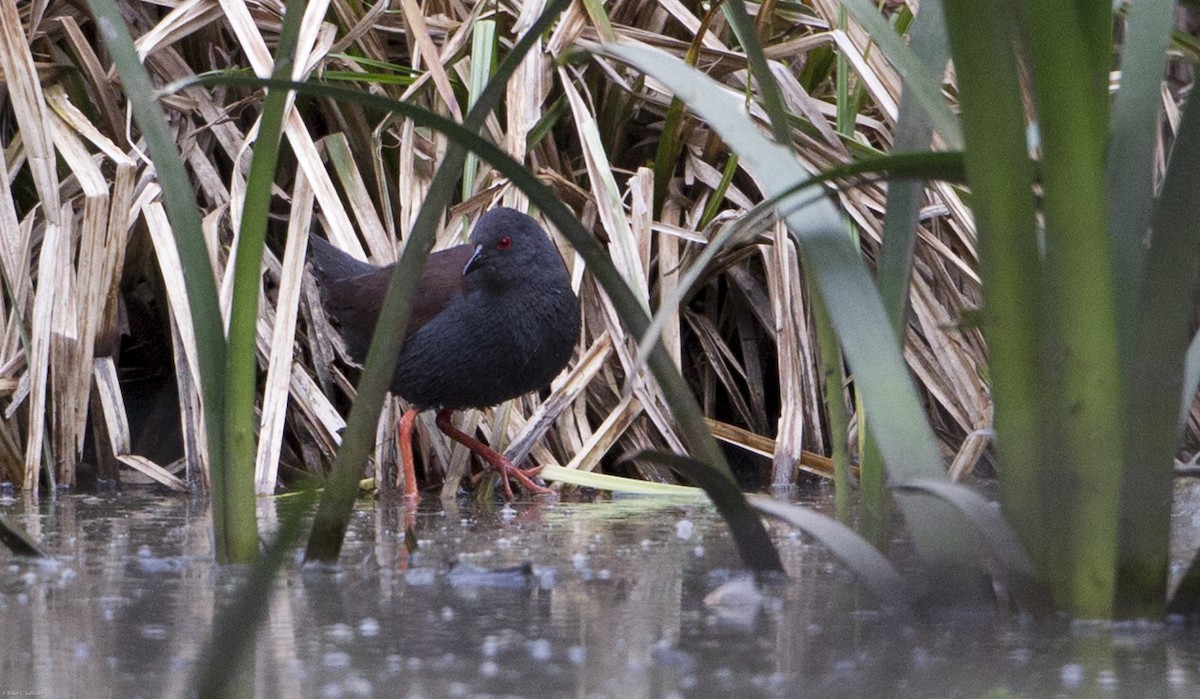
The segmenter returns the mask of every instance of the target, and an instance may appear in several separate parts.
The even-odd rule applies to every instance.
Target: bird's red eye
[[[496,250],[506,250],[510,248],[512,243],[511,237],[505,236],[500,239],[496,245]]]

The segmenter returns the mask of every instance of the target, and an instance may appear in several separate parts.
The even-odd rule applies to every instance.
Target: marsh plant
[[[169,488],[211,490],[219,561],[259,559],[254,501],[287,483],[324,485],[306,557],[335,560],[366,463],[381,486],[396,463],[390,433],[400,406],[384,398],[415,283],[430,249],[460,242],[478,213],[499,203],[531,210],[554,230],[584,307],[583,333],[574,358],[546,395],[519,399],[463,423],[560,480],[623,488],[625,481],[587,481],[591,472],[703,487],[727,519],[749,568],[782,569],[758,513],[782,518],[822,540],[899,614],[936,599],[987,603],[998,589],[1024,610],[1058,609],[1080,618],[1163,618],[1168,609],[1168,534],[1175,457],[1199,442],[1192,400],[1200,373],[1191,319],[1200,232],[1193,207],[1200,163],[1199,112],[1184,105],[1197,43],[1174,24],[1173,2],[895,2],[714,3],[550,2],[546,6],[401,2],[395,9],[336,1],[163,7],[112,0],[27,6],[0,0],[0,64],[7,89],[0,209],[5,328],[0,380],[11,419],[0,426],[0,466],[27,492],[93,478],[144,477]],[[303,267],[309,231],[380,263],[398,261],[378,330],[360,376],[337,353]],[[181,454],[163,464],[140,452],[129,411],[133,312],[154,317],[178,414]],[[742,475],[761,488],[831,477],[845,522],[856,504],[860,531],[774,500],[744,497],[714,435],[736,454],[759,454]],[[470,463],[425,424],[419,432],[426,480],[453,497]],[[893,504],[923,566],[905,580],[881,551]],[[262,586],[302,528],[287,525],[262,559]],[[1194,613],[1200,572],[1188,572],[1172,598],[1175,612]],[[958,481],[996,474],[999,509]]]

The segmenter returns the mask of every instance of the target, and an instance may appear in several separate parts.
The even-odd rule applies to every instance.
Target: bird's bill
[[[464,267],[463,274],[465,276],[485,265],[487,261],[487,257],[484,253],[484,245],[476,245],[473,253]]]

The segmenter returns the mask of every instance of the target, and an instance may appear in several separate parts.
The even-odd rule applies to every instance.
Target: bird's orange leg
[[[452,410],[442,410],[437,414],[436,423],[439,429],[453,440],[463,445],[484,459],[492,469],[500,474],[507,498],[511,501],[514,497],[509,481],[510,477],[516,480],[528,491],[540,494],[553,494],[554,490],[535,484],[531,478],[541,471],[541,467],[519,469],[507,458],[476,439],[457,429],[451,422]]]
[[[398,424],[398,433],[404,473],[404,481],[405,503],[415,505],[419,498],[416,482],[412,443],[413,431],[416,419],[420,411],[415,408],[409,408],[403,415]]]

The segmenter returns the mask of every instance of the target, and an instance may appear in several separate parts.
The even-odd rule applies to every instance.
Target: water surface
[[[1044,630],[987,611],[923,623],[901,623],[885,618],[854,580],[827,552],[779,524],[770,527],[789,573],[788,580],[758,586],[748,579],[714,510],[703,502],[632,499],[592,503],[523,503],[507,506],[426,503],[416,516],[418,551],[405,549],[403,507],[393,501],[363,499],[356,510],[338,566],[286,566],[274,589],[255,652],[255,693],[262,697],[483,696],[659,697],[668,696],[970,697],[989,696],[1200,696],[1200,634],[1181,626],[1161,625],[1098,629],[1060,625]],[[189,695],[190,674],[210,634],[215,613],[234,597],[247,569],[214,565],[207,507],[202,500],[127,491],[107,496],[64,496],[38,503],[0,498],[0,512],[25,528],[55,556],[48,565],[0,554],[0,692],[37,692],[44,696],[148,697]],[[262,500],[259,527],[268,532],[275,524],[274,501]],[[807,503],[827,510],[826,497]]]

